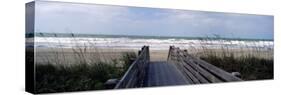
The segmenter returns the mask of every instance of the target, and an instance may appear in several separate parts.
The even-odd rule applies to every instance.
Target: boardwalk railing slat
[[[205,69],[200,66],[198,66],[195,62],[197,61],[192,61],[194,60],[190,58],[186,58],[183,56],[180,57],[184,60],[182,61],[194,68],[196,68],[196,70],[206,78],[207,78],[207,80],[211,81],[212,83],[219,82],[223,82],[215,76],[210,73]]]
[[[173,61],[177,64],[183,64],[177,68],[180,69],[184,69],[181,71],[187,70],[185,71],[189,71],[192,75],[188,75],[187,77],[191,77],[194,76],[197,78],[195,79],[194,78],[195,81],[192,82],[199,84],[197,83],[209,83],[208,80],[203,77],[198,70],[195,69],[197,68],[192,67],[188,64],[184,63],[183,59],[181,58],[183,57],[178,54],[179,52],[175,50],[178,48],[170,48],[170,54],[174,54],[170,56],[171,58],[171,59],[175,60],[176,58],[176,61]],[[184,73],[186,72],[181,72]],[[197,79],[197,82],[196,80]]]
[[[145,77],[146,72],[146,68],[148,67],[150,59],[149,52],[149,48],[148,46],[144,46],[139,53],[138,57],[137,58],[131,65],[128,69],[125,74],[117,84],[115,87],[115,89],[124,88],[130,88],[141,87],[143,84]]]
[[[178,66],[178,70],[179,68],[182,72],[187,74],[187,76],[185,76],[191,78],[193,83],[200,83],[201,82],[205,83],[209,82],[205,79],[192,68],[191,67],[186,65],[186,64],[182,62],[174,61],[175,62],[179,65],[181,66]],[[180,59],[178,58],[182,58],[178,56],[180,55],[173,55],[174,57]]]
[[[234,76],[231,74],[211,64],[207,62],[196,57],[189,55],[191,54],[185,53],[186,56],[191,58],[197,62],[198,62],[198,64],[204,68],[205,68],[217,76],[218,76],[224,80],[225,81],[242,81],[241,79],[235,76]]]
[[[199,58],[193,56],[189,54],[184,50],[182,50],[173,46],[170,46],[169,54],[168,57],[168,61],[179,65],[181,66],[177,66],[183,73],[187,73],[184,75],[186,75],[192,79],[194,79],[194,77],[192,78],[191,74],[195,76],[201,83],[206,83],[206,78],[209,82],[214,83],[214,82],[233,81],[241,81],[243,80],[239,78],[235,76],[234,76],[227,72]],[[186,71],[190,71],[189,75]],[[187,70],[182,70],[185,69]],[[201,77],[203,76],[204,78]]]
[[[200,83],[198,79],[191,73],[192,72],[187,70],[189,69],[180,69],[181,72],[184,72],[185,76],[185,78],[186,76],[188,80],[193,84]],[[183,66],[184,65],[177,65],[177,68],[179,68]]]

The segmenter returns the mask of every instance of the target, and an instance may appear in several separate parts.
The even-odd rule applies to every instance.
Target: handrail
[[[137,58],[131,65],[126,72],[119,82],[117,84],[114,89],[125,88],[130,88],[141,87],[143,84],[144,79],[146,71],[147,67],[148,69],[149,64],[148,64],[150,60],[149,51],[149,47],[147,46],[143,46],[140,52],[139,51],[139,56]]]
[[[168,59],[167,60],[171,62],[169,63],[175,63],[180,71],[186,74],[186,77],[190,79],[189,80],[193,81],[193,83],[207,83],[214,82],[233,81],[241,81],[243,80],[239,78],[217,67],[201,59],[188,54],[186,50],[182,50],[173,46],[170,46],[168,57]]]

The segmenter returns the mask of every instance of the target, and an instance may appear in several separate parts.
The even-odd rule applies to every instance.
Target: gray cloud
[[[37,32],[48,32],[71,33],[69,32],[78,33],[105,34],[132,35],[168,36],[209,36],[215,34],[225,37],[257,38],[264,39],[273,39],[273,17],[271,16],[250,15],[238,14],[222,13],[206,12],[194,11],[172,10],[164,9],[127,7],[113,6],[96,5],[84,4],[64,3],[44,2],[37,2],[36,15],[36,22],[35,27]]]

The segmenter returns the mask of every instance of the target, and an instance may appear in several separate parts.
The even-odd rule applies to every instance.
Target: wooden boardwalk
[[[150,61],[149,48],[148,46],[144,46],[139,52],[139,54],[136,60],[134,61],[120,81],[116,84],[115,89],[126,88],[148,87],[161,86],[182,85],[187,84],[191,84],[214,83],[223,82],[238,81],[242,81],[241,79],[235,76],[230,73],[223,70],[207,62],[189,54],[188,54],[187,50],[183,50],[177,47],[172,46],[170,47],[168,56],[167,61]]]
[[[162,86],[176,85],[189,84],[189,83],[185,78],[183,74],[178,70],[174,64],[171,64],[164,61],[157,61],[155,62],[151,62],[149,63],[149,67],[146,74],[144,83],[144,87]]]

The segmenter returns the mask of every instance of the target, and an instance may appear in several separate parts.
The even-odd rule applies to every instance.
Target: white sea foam
[[[152,39],[142,38],[128,38],[124,37],[116,38],[104,38],[100,37],[100,38],[79,37],[74,37],[76,38],[70,37],[35,37],[35,47],[39,48],[54,47],[68,48],[79,47],[85,47],[85,46],[89,47],[108,48],[129,49],[138,49],[145,45],[149,45],[151,50],[165,50],[169,49],[169,46],[173,45],[178,47],[187,48],[192,48],[190,47],[196,48],[200,48],[204,47],[211,48],[219,48],[223,47],[234,48],[245,48],[243,47],[250,48],[258,48],[273,49],[273,45],[274,45],[273,41],[255,41],[229,40],[208,40],[188,39],[170,39],[172,38],[166,39],[158,39],[150,38]]]

